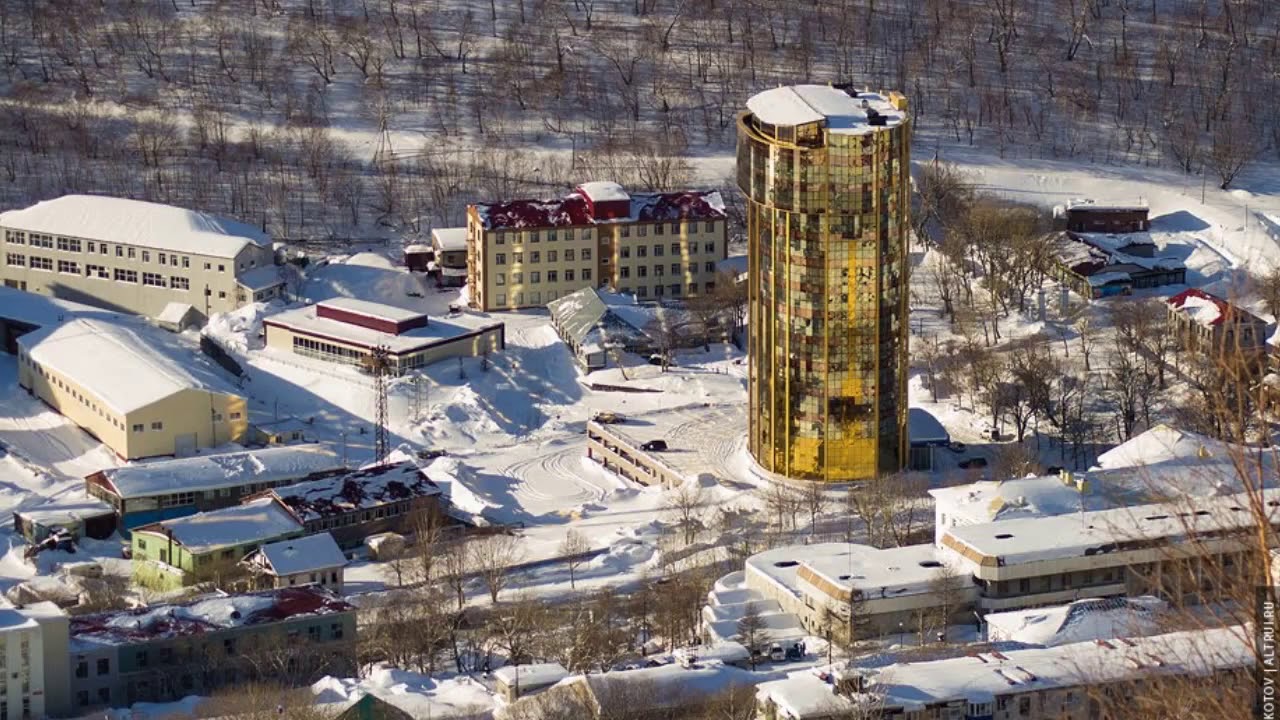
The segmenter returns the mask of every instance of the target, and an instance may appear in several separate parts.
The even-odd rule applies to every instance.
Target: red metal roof
[[[630,194],[630,214],[624,217],[597,221],[593,216],[588,200],[575,191],[558,200],[516,200],[474,205],[482,224],[487,229],[514,229],[586,226],[612,222],[659,222],[677,220],[712,220],[725,218],[724,203],[719,191],[688,191]]]
[[[1212,302],[1219,310],[1218,316],[1208,324],[1212,325],[1221,325],[1228,316],[1234,322],[1246,322],[1252,320],[1262,321],[1250,313],[1217,296],[1197,288],[1190,288],[1171,297],[1167,302],[1175,308],[1181,310],[1188,299],[1193,297]]]

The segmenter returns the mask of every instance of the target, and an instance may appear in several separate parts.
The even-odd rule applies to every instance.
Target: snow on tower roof
[[[94,395],[117,414],[128,414],[185,390],[200,390],[237,396],[239,391],[193,352],[183,352],[156,331],[140,326],[127,326],[88,318],[77,318],[58,325],[44,327],[19,337],[18,343],[36,363],[50,369]]]
[[[885,128],[899,125],[906,116],[881,94],[868,92],[864,93],[849,92],[829,85],[796,85],[775,88],[756,94],[747,101],[748,110],[761,122],[772,125],[793,126],[825,121],[829,132],[855,134],[875,131],[878,126],[870,125],[870,116],[877,114],[885,118]]]
[[[285,576],[344,566],[348,562],[329,532],[324,532],[313,535],[295,539],[269,543],[245,558],[245,563],[254,563],[261,562],[277,576]]]
[[[182,492],[204,491],[255,484],[274,484],[283,481],[302,479],[312,475],[336,473],[344,468],[340,459],[332,450],[317,444],[307,444],[266,448],[133,464],[101,471],[94,475],[106,481],[121,498],[128,499]]]
[[[271,247],[270,237],[254,226],[193,210],[139,200],[95,195],[68,195],[40,202],[33,206],[0,214],[0,226],[33,232],[111,242],[169,251],[233,258],[247,245]]]
[[[136,528],[135,533],[146,532],[167,535],[193,553],[199,554],[220,548],[269,541],[303,529],[301,524],[277,498],[267,496],[255,499],[240,505],[167,520]]]

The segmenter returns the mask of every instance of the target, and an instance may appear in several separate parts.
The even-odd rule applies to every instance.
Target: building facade
[[[5,286],[129,313],[158,317],[170,303],[190,305],[205,316],[280,296],[284,283],[275,265],[271,239],[256,227],[186,209],[129,199],[98,196],[68,195],[23,209],[0,214],[0,276]]]
[[[71,708],[67,700],[68,682],[68,668],[65,660],[68,643],[68,616],[52,602],[41,602],[22,607],[0,607],[0,684],[0,720],[29,720],[51,716],[65,716]]]
[[[153,335],[159,331],[90,319],[76,319],[27,333],[19,339],[18,384],[102,442],[124,460],[166,455],[190,455],[200,448],[214,447],[243,439],[248,427],[246,400],[232,384],[203,362],[183,356]]]
[[[586,287],[605,287],[644,299],[680,299],[710,291],[714,284],[717,263],[727,256],[727,226],[723,200],[718,191],[689,191],[662,193],[629,193],[613,182],[590,182],[557,201],[517,200],[468,207],[467,244],[467,271],[471,306],[484,311],[507,310],[540,306]]]
[[[758,463],[771,472],[795,478],[825,481],[866,480],[901,469],[907,462],[907,342],[909,202],[909,124],[903,95],[866,93],[829,86],[805,85],[768,90],[752,97],[738,120],[738,185],[747,198],[749,333],[749,450]]]

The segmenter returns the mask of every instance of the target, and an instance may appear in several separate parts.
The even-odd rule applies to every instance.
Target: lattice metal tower
[[[379,466],[385,464],[389,451],[387,376],[390,370],[389,348],[381,345],[373,349],[370,356],[366,357],[366,366],[373,375],[375,400],[375,452],[374,465]]]

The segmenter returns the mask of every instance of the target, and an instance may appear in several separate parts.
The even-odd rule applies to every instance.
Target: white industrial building
[[[190,454],[199,449],[241,440],[248,427],[246,402],[235,387],[193,351],[187,356],[154,335],[158,330],[81,318],[31,331],[19,338],[19,384],[102,442],[124,459]]]
[[[226,312],[248,303],[276,298],[285,285],[277,267],[270,237],[254,226],[188,209],[130,199],[87,195],[68,195],[0,215],[0,279],[8,287],[150,317],[179,314],[175,306],[188,306],[207,318],[211,313]]]

